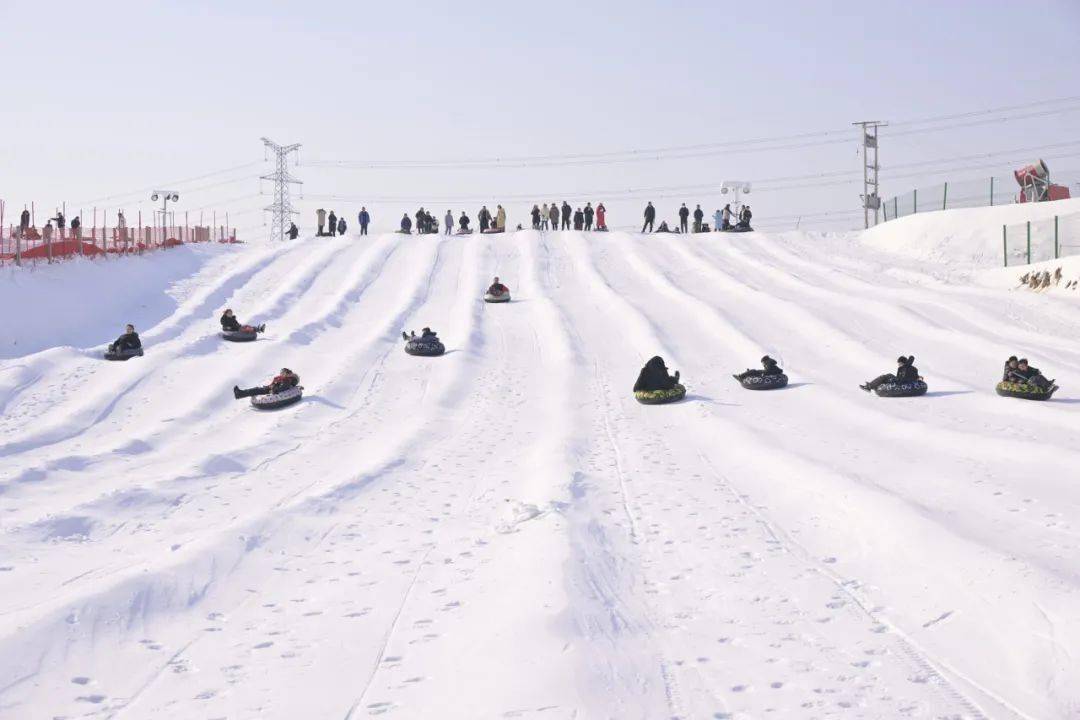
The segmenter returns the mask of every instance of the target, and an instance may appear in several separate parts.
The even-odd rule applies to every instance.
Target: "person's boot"
[[[408,341],[409,339],[409,337],[405,331],[404,331],[401,333],[403,340]]]
[[[864,383],[859,386],[861,389],[867,392],[871,392],[871,388],[869,383]]]
[[[261,333],[264,332],[266,327],[265,324],[260,324],[257,328],[257,332]]]
[[[235,399],[240,399],[245,396],[239,387],[234,385],[233,391]]]

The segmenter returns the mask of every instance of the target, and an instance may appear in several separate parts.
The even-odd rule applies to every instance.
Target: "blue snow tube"
[[[418,338],[407,341],[405,347],[405,352],[411,355],[428,357],[439,356],[445,353],[445,346],[438,340],[423,340]]]
[[[117,350],[107,350],[104,355],[104,359],[112,361],[125,361],[138,356],[143,356],[143,350],[140,346],[139,348],[129,348]]]
[[[303,386],[295,386],[278,393],[273,393],[265,395],[253,396],[251,399],[252,406],[258,409],[265,410],[272,410],[288,406],[299,402],[302,398]]]
[[[784,374],[776,375],[749,376],[739,381],[743,388],[750,390],[769,390],[782,388],[787,386],[788,382],[788,377]]]
[[[881,397],[912,397],[924,395],[928,389],[927,384],[920,380],[919,381],[899,383],[897,382],[884,383],[878,386],[875,390],[876,394]]]

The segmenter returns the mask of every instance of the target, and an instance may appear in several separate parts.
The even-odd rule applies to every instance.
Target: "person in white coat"
[[[716,231],[720,231],[722,223],[723,218],[723,214],[720,210],[716,210],[713,216],[714,225],[713,230]]]

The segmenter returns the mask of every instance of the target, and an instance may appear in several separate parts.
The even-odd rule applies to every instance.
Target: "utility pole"
[[[851,124],[861,126],[862,142],[863,176],[863,193],[861,197],[864,210],[864,228],[870,228],[869,213],[870,209],[874,210],[874,225],[878,224],[881,201],[879,193],[878,131],[878,127],[886,127],[887,123],[879,121],[859,121]],[[872,151],[872,159],[869,152]]]
[[[290,216],[299,214],[291,205],[290,190],[290,184],[303,184],[300,180],[292,177],[289,172],[288,165],[288,154],[298,151],[301,145],[297,144],[282,146],[263,136],[263,144],[276,155],[276,169],[274,173],[260,178],[274,182],[274,202],[263,209],[272,212],[271,233],[271,240],[284,240],[287,229],[286,223],[290,222]]]

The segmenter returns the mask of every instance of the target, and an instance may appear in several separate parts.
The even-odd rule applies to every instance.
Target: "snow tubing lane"
[[[251,397],[251,403],[253,407],[264,410],[269,410],[281,408],[299,402],[302,398],[302,386],[295,386],[279,393]]]
[[[125,361],[131,359],[132,357],[143,356],[143,348],[137,348],[111,352],[113,351],[107,351],[104,355],[104,359],[112,361]]]
[[[927,391],[928,387],[926,383],[921,381],[906,383],[885,383],[879,386],[874,390],[879,397],[912,397],[924,395]]]
[[[411,355],[429,357],[442,355],[445,351],[444,345],[440,342],[430,342],[410,341],[405,344],[405,352]]]
[[[221,335],[224,340],[235,342],[249,342],[257,339],[257,333],[254,331],[244,331],[222,331]]]
[[[499,295],[494,295],[490,293],[486,293],[484,296],[484,301],[488,303],[502,303],[509,302],[511,298],[510,293],[506,293]]]
[[[673,403],[682,400],[686,394],[686,389],[681,383],[672,388],[667,390],[645,391],[634,391],[634,397],[639,403],[649,405],[655,405]]]
[[[1003,382],[996,384],[995,391],[999,396],[1031,400],[1042,401],[1050,399],[1054,391],[1045,391],[1035,386],[1024,383]]]
[[[748,377],[740,381],[743,388],[750,390],[767,390],[778,389],[786,387],[788,383],[788,378],[784,373],[779,375],[755,376]]]

